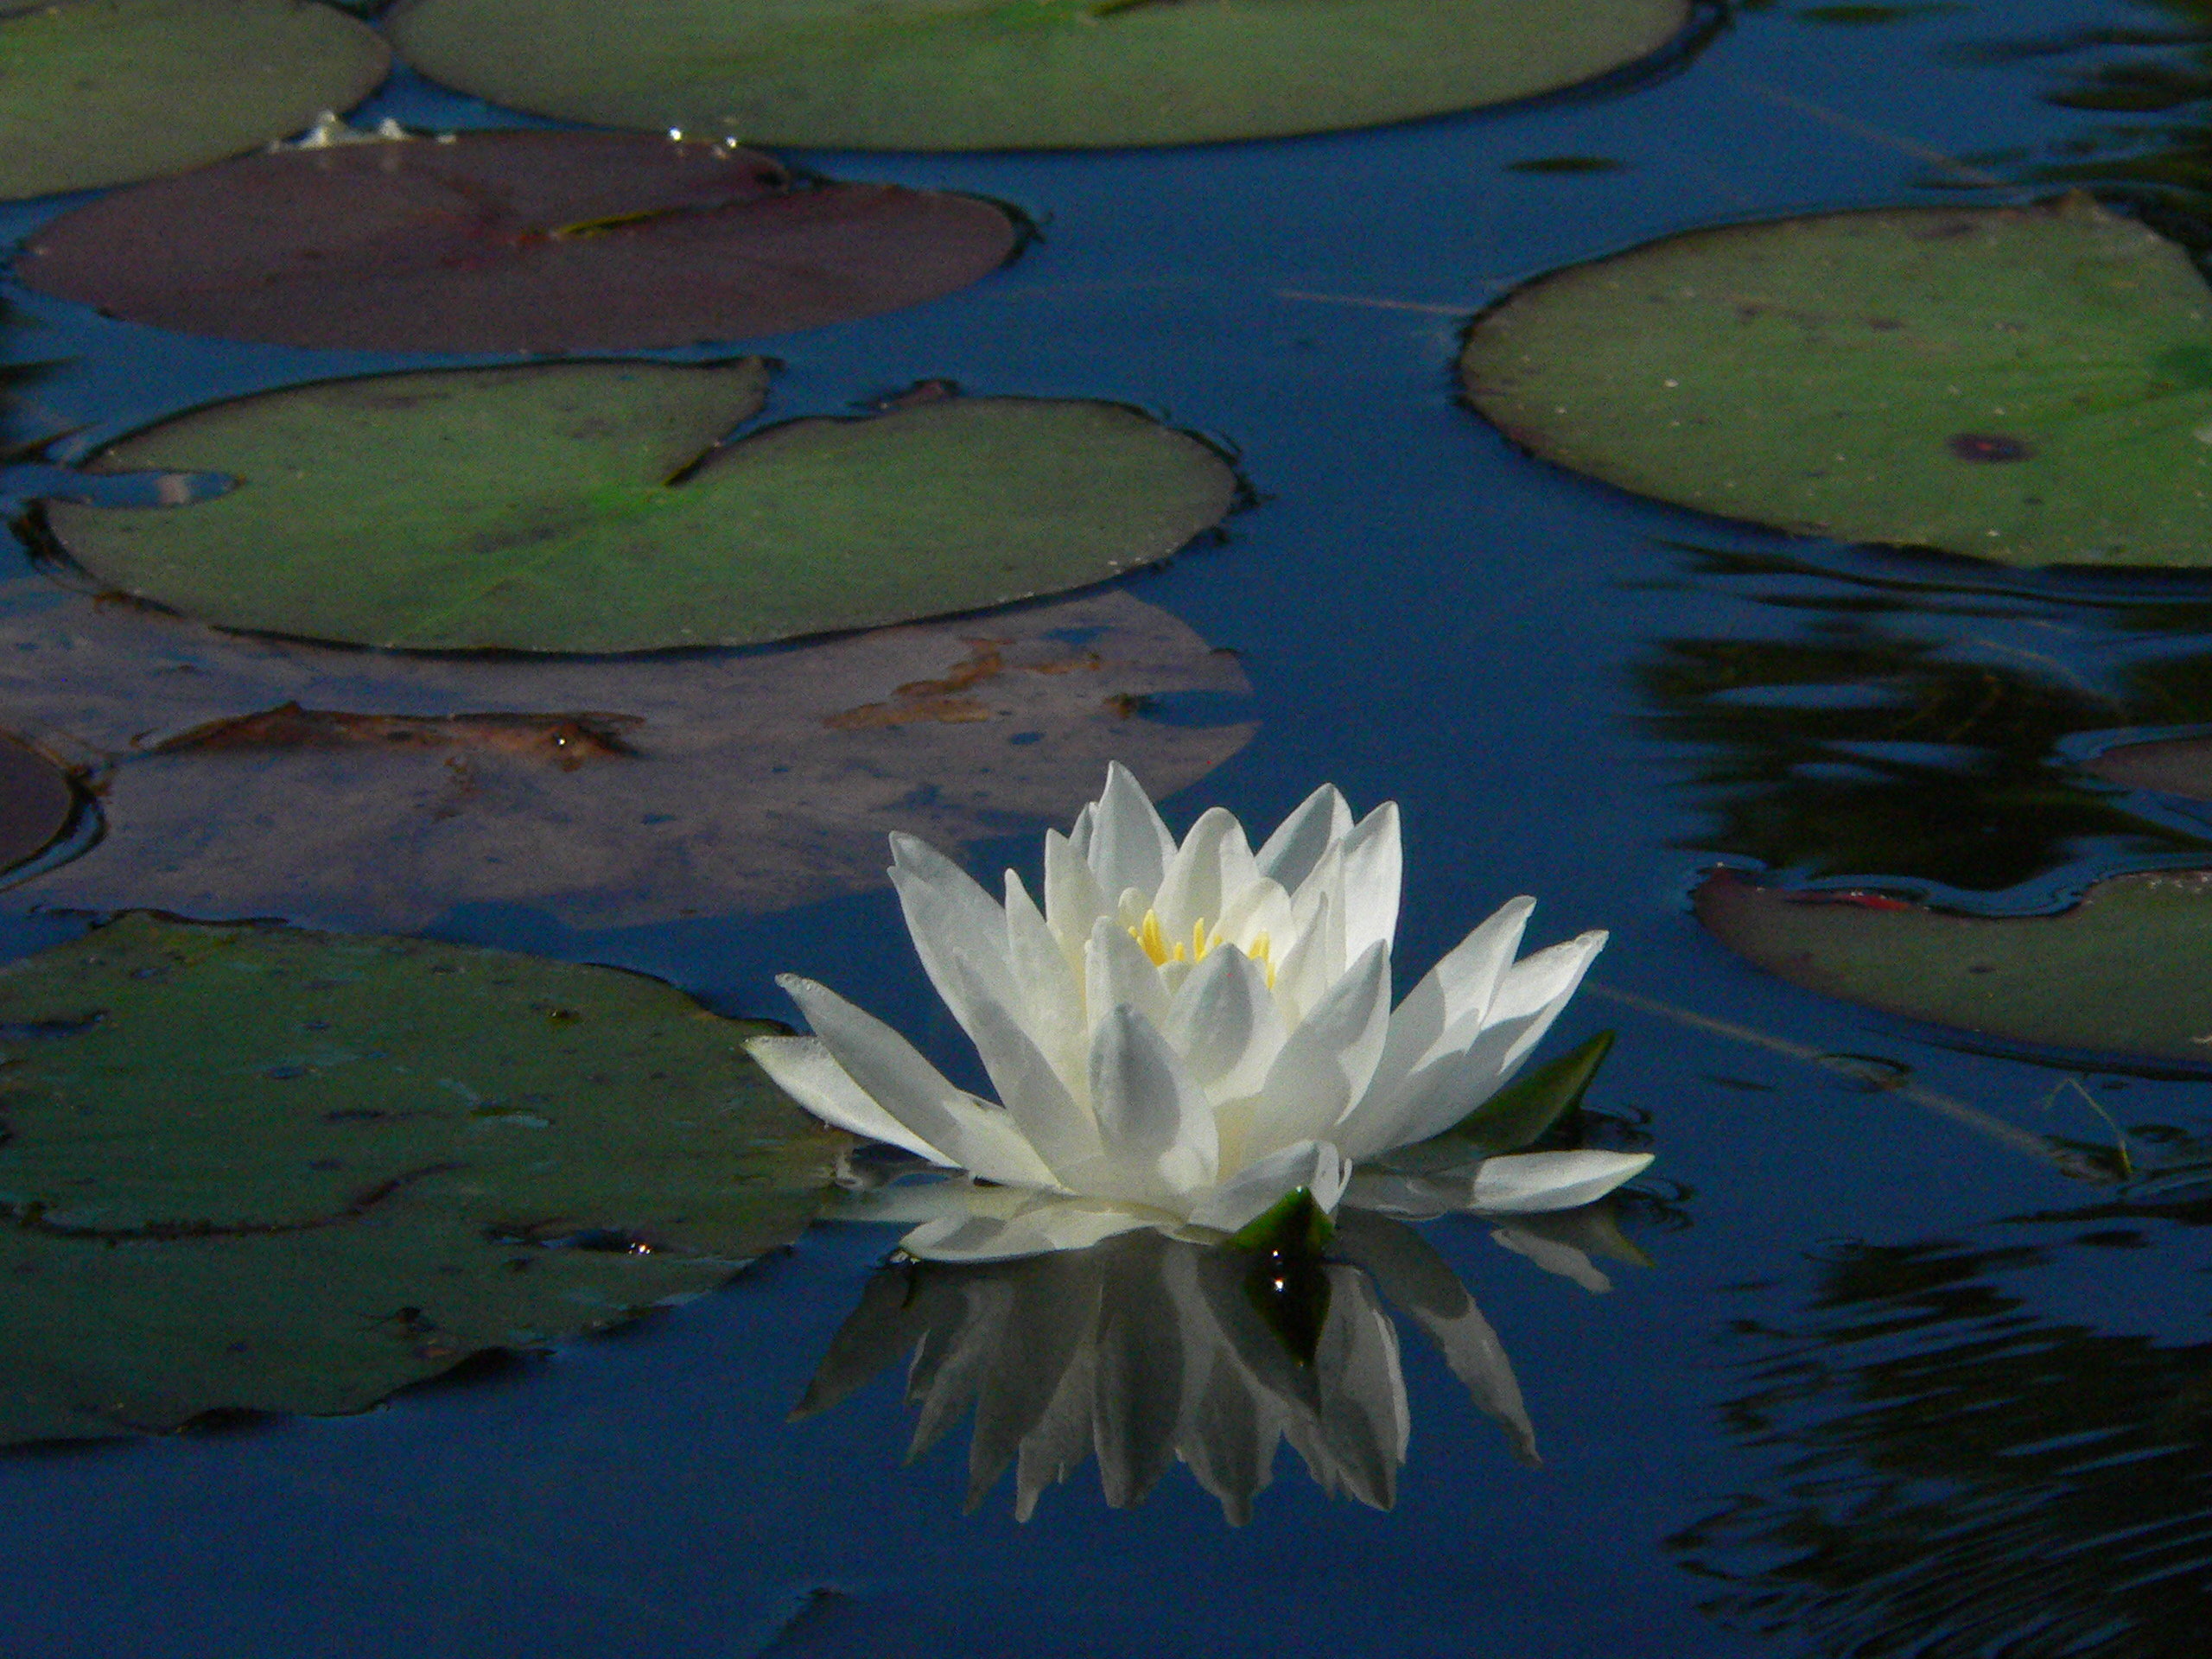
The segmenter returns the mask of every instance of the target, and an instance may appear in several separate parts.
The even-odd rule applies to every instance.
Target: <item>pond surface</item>
[[[1042,239],[982,284],[915,309],[745,346],[782,360],[767,416],[833,412],[934,377],[971,391],[1119,399],[1219,440],[1257,493],[1226,534],[1122,585],[1236,658],[1252,690],[1154,717],[1255,723],[1249,744],[1163,810],[1178,830],[1213,803],[1268,826],[1324,779],[1405,814],[1401,987],[1511,894],[1537,894],[1536,942],[1605,926],[1612,941],[1545,1051],[1618,1032],[1586,1109],[1609,1139],[1657,1153],[1621,1224],[1653,1261],[1594,1296],[1499,1248],[1473,1219],[1425,1227],[1511,1356],[1542,1462],[1530,1467],[1410,1326],[1402,1350],[1413,1433],[1388,1513],[1322,1491],[1286,1454],[1241,1529],[1179,1468],[1136,1508],[1109,1509],[1088,1465],[1016,1522],[1009,1480],[966,1513],[965,1427],[902,1466],[914,1422],[893,1367],[833,1409],[785,1421],[894,1235],[823,1224],[714,1294],[604,1337],[401,1395],[372,1412],[0,1457],[0,1656],[924,1654],[2043,1655],[2192,1655],[2206,1618],[2212,1338],[2203,1290],[2210,1190],[2189,1172],[2212,1126],[2212,1076],[1995,1047],[1797,990],[1729,954],[1692,917],[1690,890],[1717,863],[1797,880],[1844,877],[1997,913],[2053,910],[2113,871],[2212,862],[2212,830],[2171,800],[2051,783],[2049,760],[2130,728],[2160,736],[2212,720],[2190,660],[2212,593],[2204,578],[2033,573],[1789,538],[1643,502],[1529,461],[1462,407],[1452,365],[1468,319],[1519,281],[1675,232],[1726,221],[1872,205],[2029,200],[2071,167],[2187,234],[2196,220],[2190,99],[2146,111],[2063,93],[2102,73],[2190,60],[2212,18],[2199,4],[2042,0],[1887,7],[1746,5],[1664,66],[1531,105],[1313,139],[1117,153],[785,156],[833,175],[963,190],[1017,205]],[[888,887],[778,911],[588,930],[518,905],[454,905],[429,933],[663,976],[728,1014],[789,1019],[777,971],[837,985],[964,1077],[964,1045],[914,963]],[[8,357],[59,363],[12,413],[16,440],[66,427],[60,462],[185,407],[334,373],[454,361],[219,345],[119,323],[16,289]],[[353,118],[431,127],[516,123],[401,73]],[[35,881],[5,894],[11,954],[69,937],[83,920],[40,911]],[[1028,822],[962,854],[985,877],[1039,858]],[[75,198],[0,207],[0,236],[22,237]],[[1907,733],[1878,717],[1896,701],[1950,714]],[[27,464],[0,481],[21,498],[50,475]],[[2178,184],[2130,181],[2148,155]],[[2107,1179],[2123,1136],[2137,1180]]]

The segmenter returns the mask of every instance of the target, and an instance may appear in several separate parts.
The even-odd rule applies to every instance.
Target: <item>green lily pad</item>
[[[1230,467],[1208,446],[1124,406],[1092,402],[940,397],[865,419],[799,419],[724,445],[717,441],[762,405],[767,375],[758,359],[701,365],[593,363],[383,376],[310,385],[214,405],[125,439],[97,458],[94,472],[158,468],[232,474],[236,489],[188,505],[138,509],[55,505],[47,515],[52,533],[93,575],[118,588],[226,627],[410,649],[610,652],[761,641],[969,610],[1096,582],[1172,553],[1227,512],[1237,487]]]
[[[512,106],[598,124],[731,136],[749,143],[928,149],[1155,144],[1256,137],[1369,125],[1510,100],[1584,80],[1652,53],[1681,29],[1690,15],[1685,0],[963,0],[887,6],[873,0],[669,0],[625,9],[618,29],[592,0],[414,0],[394,13],[390,29],[400,54],[432,79]]]
[[[797,330],[918,303],[971,283],[1003,264],[1014,249],[1016,229],[1004,209],[973,198],[887,186],[798,181],[767,156],[715,143],[628,134],[509,131],[420,139],[353,136],[320,149],[285,148],[106,196],[41,228],[16,256],[16,274],[30,286],[137,322],[255,341],[370,351],[618,351]]]
[[[44,754],[5,735],[0,735],[0,871],[19,864],[39,854],[60,835],[74,815],[77,799],[67,772]]]
[[[1819,216],[1690,233],[1542,278],[1508,297],[1472,329],[1460,365],[1473,406],[1516,441],[1560,464],[1658,499],[1809,535],[1937,549],[2016,565],[2209,565],[2212,549],[2212,296],[2181,248],[2073,196],[2019,210],[1923,208]]]
[[[0,1443],[167,1429],[218,1408],[318,1414],[352,1412],[486,1349],[531,1349],[707,1289],[805,1227],[842,1142],[783,1103],[741,1048],[758,1026],[718,1019],[672,988],[638,976],[422,941],[184,925],[137,913],[0,973]]]
[[[293,0],[60,0],[0,8],[0,197],[32,197],[177,173],[234,155],[305,128],[321,111],[350,108],[384,79],[391,54],[375,31],[327,6]]]
[[[2004,1040],[2201,1065],[2212,1063],[2212,871],[2169,871],[2119,876],[2094,885],[2075,907],[2056,916],[1998,918],[1963,916],[1874,894],[1790,894],[1757,887],[1723,871],[1708,879],[1695,895],[1699,918],[1726,945],[1784,979],[1821,993]]]

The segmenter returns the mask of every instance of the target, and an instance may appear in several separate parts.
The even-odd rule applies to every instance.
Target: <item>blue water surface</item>
[[[2204,1440],[2205,1242],[2188,1193],[2131,1199],[2063,1173],[2033,1137],[2110,1146],[2113,1128],[2057,1084],[2075,1074],[2120,1126],[2212,1130],[2212,1094],[2202,1082],[2076,1073],[1823,999],[1760,975],[1700,931],[1687,899],[1702,870],[1765,856],[1720,836],[1704,748],[1655,699],[1648,671],[1683,640],[1910,640],[1958,662],[2003,663],[2030,649],[2092,679],[2174,643],[2116,625],[2094,583],[1797,542],[1631,499],[1529,460],[1461,406],[1452,364],[1471,315],[1529,276],[1700,225],[1878,204],[2029,199],[2028,165],[1970,174],[1961,156],[2045,157],[2107,118],[2052,105],[2053,63],[1961,49],[2180,15],[2123,0],[1981,2],[1890,10],[1747,5],[1664,69],[1514,109],[1303,140],[1106,154],[790,156],[827,174],[972,191],[1019,205],[1043,230],[1022,259],[974,288],[914,310],[756,343],[785,363],[763,419],[834,411],[930,376],[970,391],[1123,399],[1230,446],[1259,497],[1228,534],[1126,584],[1242,660],[1257,737],[1166,810],[1179,828],[1213,803],[1268,825],[1321,780],[1404,810],[1408,880],[1396,957],[1402,988],[1508,896],[1538,894],[1537,941],[1605,926],[1612,941],[1552,1043],[1619,1032],[1592,1107],[1647,1136],[1658,1158],[1628,1225],[1656,1262],[1593,1297],[1497,1248],[1471,1219],[1428,1228],[1499,1332],[1522,1382],[1544,1462],[1523,1468],[1416,1334],[1403,1338],[1414,1433],[1391,1513],[1325,1497],[1286,1458],[1243,1529],[1177,1471],[1138,1509],[1110,1511],[1085,1470],[1017,1525],[1005,1486],[963,1516],[964,1433],[902,1468],[912,1419],[892,1376],[824,1416],[783,1421],[892,1234],[821,1226],[715,1294],[543,1358],[406,1394],[362,1416],[0,1457],[0,1654],[7,1659],[842,1654],[1589,1656],[2191,1654],[2182,1612],[2203,1596]],[[661,975],[728,1014],[789,1017],[774,973],[817,975],[892,1020],[948,1068],[967,1064],[906,948],[888,890],[784,912],[582,932],[512,906],[454,909],[436,934]],[[213,344],[119,323],[16,289],[11,356],[62,359],[35,395],[70,458],[186,406],[399,359]],[[2085,836],[1977,897],[1993,909],[2047,909],[2113,868],[2186,858]],[[2038,1400],[2119,1446],[2114,1474],[1971,1426],[2034,1421]],[[402,73],[354,118],[511,124]],[[1922,1091],[1881,1090],[1810,1058],[1840,1052],[1884,1061]],[[970,868],[1037,870],[1035,837],[970,849]],[[4,938],[19,955],[73,927],[16,906]],[[1972,880],[1874,867],[1917,892],[1975,897]],[[0,207],[0,235],[17,238],[69,202]],[[1981,1299],[1954,1306],[1922,1284],[1932,1262]],[[1613,169],[1542,172],[1516,162],[1601,156]]]

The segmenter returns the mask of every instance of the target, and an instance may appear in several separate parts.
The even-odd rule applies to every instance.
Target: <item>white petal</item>
[[[1389,1038],[1361,1115],[1391,1120],[1395,1094],[1415,1067],[1443,1050],[1450,1034],[1471,1015],[1478,1022],[1488,1007],[1495,986],[1516,952],[1535,899],[1520,896],[1503,905],[1436,964],[1393,1014]],[[1469,1031],[1461,1040],[1461,1047],[1476,1033]]]
[[[1171,1002],[1159,970],[1135,939],[1113,918],[1103,918],[1095,925],[1085,955],[1085,993],[1087,1016],[1093,1041],[1101,1020],[1116,1007],[1132,1007],[1156,1025],[1164,1023]]]
[[[1478,1213],[1504,1214],[1569,1209],[1600,1198],[1644,1169],[1652,1160],[1652,1154],[1584,1150],[1580,1151],[1511,1154],[1485,1159],[1474,1173],[1470,1206]]]
[[[1502,1019],[1562,1007],[1579,985],[1591,961],[1602,950],[1609,937],[1605,931],[1590,931],[1515,963],[1502,977],[1491,999],[1490,1018]]]
[[[1006,916],[1008,959],[1027,1001],[1022,1014],[1025,1027],[1071,1090],[1084,1088],[1089,1042],[1080,950],[1071,959],[1015,874],[1007,872]],[[1087,942],[1088,930],[1077,945]]]
[[[1194,968],[1174,994],[1160,1029],[1168,1042],[1185,1059],[1193,1077],[1216,1103],[1257,1093],[1287,1034],[1262,969],[1232,945],[1216,948]]]
[[[1287,969],[1291,958],[1307,948],[1317,937],[1321,943],[1322,953],[1317,959],[1324,981],[1332,983],[1341,976],[1351,958],[1345,951],[1345,868],[1341,846],[1329,848],[1303,883],[1292,894],[1292,951],[1283,957]]]
[[[1172,836],[1134,775],[1118,762],[1110,763],[1106,787],[1097,804],[1088,861],[1104,893],[1116,895],[1135,887],[1148,896],[1157,892],[1175,846]]]
[[[956,1163],[875,1103],[815,1037],[766,1036],[747,1039],[747,1051],[775,1083],[803,1107],[827,1122],[867,1139],[900,1147],[941,1166],[950,1167]]]
[[[926,843],[910,835],[893,834],[890,838],[894,863],[889,872],[917,951],[935,989],[962,1026],[972,1034],[973,1005],[950,965],[955,953],[967,955],[986,994],[1004,1005],[1019,1006],[1022,994],[1007,957],[1007,927],[1003,910],[971,877]]]
[[[1011,1185],[1050,1188],[1058,1185],[1052,1173],[1004,1111],[985,1106],[951,1084],[897,1033],[820,984],[787,974],[778,981],[800,1006],[817,1035],[856,1084],[880,1107],[943,1156],[982,1178]]]
[[[1333,1213],[1344,1192],[1350,1171],[1333,1146],[1309,1140],[1285,1147],[1247,1166],[1208,1195],[1191,1213],[1191,1224],[1233,1234],[1292,1192],[1306,1187],[1324,1213]]]
[[[1082,1249],[1115,1235],[1153,1224],[1153,1219],[1141,1213],[1084,1200],[1057,1198],[1037,1204],[1010,1218],[983,1216],[943,1217],[915,1229],[901,1240],[899,1248],[921,1259],[943,1262],[990,1262],[1060,1250]]]
[[[1257,956],[1259,938],[1265,935],[1272,957],[1278,961],[1291,944],[1291,908],[1288,895],[1278,884],[1264,878],[1256,878],[1236,888],[1226,896],[1223,912],[1214,929],[1224,942],[1234,944],[1249,956]]]
[[[1090,1072],[1092,1103],[1104,1148],[1108,1175],[1128,1192],[1168,1202],[1216,1183],[1219,1153],[1211,1103],[1150,1020],[1126,1005],[1112,1008],[1099,1023],[1092,1048]],[[1103,1190],[1084,1178],[1082,1191]]]
[[[1097,1157],[1102,1147],[1087,1102],[1073,1093],[1009,1011],[998,1003],[976,978],[965,952],[955,955],[950,969],[971,1009],[968,1028],[1001,1101],[1023,1137],[1056,1175],[1065,1181],[1067,1170]]]
[[[1344,950],[1352,958],[1373,943],[1392,944],[1400,906],[1402,863],[1398,812],[1395,803],[1384,803],[1357,824],[1344,842]]]
[[[1047,922],[1074,974],[1081,976],[1083,950],[1096,920],[1109,913],[1109,903],[1091,872],[1081,849],[1053,830],[1046,832],[1045,846],[1045,912]]]
[[[1341,966],[1332,963],[1332,944],[1340,948],[1341,929],[1331,927],[1331,906],[1324,892],[1300,923],[1294,922],[1293,940],[1287,951],[1274,956],[1275,969],[1272,988],[1287,1024],[1294,1028],[1316,1007],[1341,975]]]
[[[1210,930],[1217,925],[1229,887],[1226,872],[1233,863],[1240,868],[1251,863],[1241,825],[1232,814],[1217,806],[1204,812],[1170,860],[1152,904],[1164,931],[1173,943],[1189,943],[1195,926],[1203,925]]]
[[[1305,1022],[1293,1028],[1270,1068],[1236,1157],[1247,1163],[1301,1140],[1328,1137],[1366,1089],[1387,1034],[1390,982],[1388,950],[1379,944],[1371,945]]]
[[[1334,785],[1322,785],[1285,819],[1255,856],[1259,873],[1288,890],[1296,890],[1331,845],[1343,839],[1353,827],[1350,809]]]
[[[1418,1068],[1406,1081],[1392,1114],[1349,1126],[1346,1143],[1357,1155],[1424,1140],[1451,1127],[1511,1079],[1571,998],[1588,965],[1606,940],[1604,932],[1592,932],[1542,951],[1516,965],[1498,988],[1474,1041],[1462,1051],[1446,1050]]]

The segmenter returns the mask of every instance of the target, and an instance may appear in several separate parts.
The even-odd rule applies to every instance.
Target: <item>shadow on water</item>
[[[2187,861],[2212,855],[2212,830],[2169,799],[2120,791],[2072,762],[2088,735],[2212,722],[2212,653],[2193,647],[2212,607],[2200,583],[2176,579],[2082,584],[2063,576],[1945,577],[1945,566],[1898,557],[1843,576],[1790,556],[1692,548],[1683,587],[1714,587],[1747,602],[1759,624],[1662,639],[1628,671],[1646,706],[1645,729],[1691,750],[1688,785],[1710,817],[1689,845],[1808,878],[1872,875],[1981,893],[2010,889],[2063,874],[2075,882],[2118,867]]]
[[[2043,156],[2005,155],[1974,158],[2008,169],[2027,181],[2087,188],[2107,199],[2126,202],[2157,228],[2203,255],[2212,251],[2212,0],[2129,0],[2109,9],[2113,19],[2062,34],[1996,39],[1952,54],[1960,62],[1991,64],[2024,62],[2044,66],[2051,74],[2045,100],[2088,118]]]
[[[2158,1298],[2115,1295],[2145,1272],[2166,1278],[2202,1247],[2212,1202],[2201,1187],[2193,1199],[2119,1202],[2012,1223],[2035,1236],[1853,1246],[1822,1264],[1808,1306],[1786,1325],[1736,1326],[1738,1392],[1721,1408],[1727,1432],[1770,1475],[1668,1541],[1681,1564],[1715,1584],[1705,1611],[1739,1630],[1795,1637],[1797,1651],[1825,1656],[2118,1655],[2177,1659],[2202,1653],[2212,1586],[2212,1340],[2173,1342],[2047,1310],[2054,1281],[2101,1320],[2169,1324]]]

